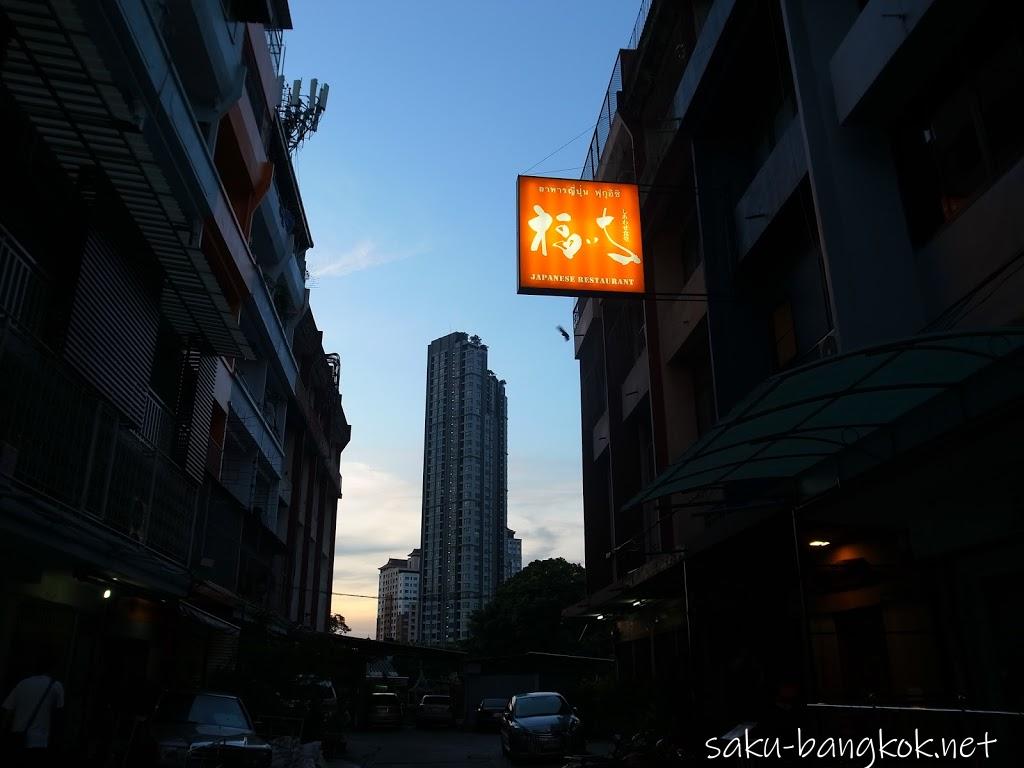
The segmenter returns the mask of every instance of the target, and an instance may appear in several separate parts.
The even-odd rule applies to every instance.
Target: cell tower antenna
[[[312,78],[307,96],[302,93],[302,79],[295,79],[291,86],[285,86],[280,106],[278,111],[282,124],[289,153],[293,154],[318,128],[321,116],[325,112],[329,88],[328,84],[319,84],[317,78]]]

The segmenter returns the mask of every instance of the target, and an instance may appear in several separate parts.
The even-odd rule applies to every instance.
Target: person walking
[[[21,680],[10,692],[3,703],[4,729],[8,764],[12,768],[33,768],[49,766],[51,762],[54,726],[64,706],[64,688],[55,678],[48,658],[41,657],[33,670],[33,674]]]

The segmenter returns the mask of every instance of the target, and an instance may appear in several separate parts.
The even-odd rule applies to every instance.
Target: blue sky
[[[403,556],[419,542],[426,348],[431,340],[456,329],[480,335],[489,348],[490,367],[507,382],[509,405],[509,523],[523,538],[524,561],[554,556],[583,561],[578,363],[555,325],[571,326],[572,299],[518,296],[515,292],[515,180],[520,172],[577,178],[619,48],[629,40],[640,0],[394,1],[291,0],[294,29],[286,33],[285,74],[287,80],[316,78],[331,85],[328,107],[317,134],[296,154],[296,167],[315,246],[309,253],[313,309],[327,350],[341,353],[343,401],[354,435],[341,460],[345,494],[339,508],[335,591],[376,594],[377,569],[390,556]],[[374,601],[335,597],[334,608],[346,615],[357,637],[374,634]],[[536,166],[542,158],[585,131],[584,135]]]

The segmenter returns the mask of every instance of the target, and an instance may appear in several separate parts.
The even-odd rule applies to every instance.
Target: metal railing
[[[586,306],[586,302],[590,300],[590,297],[581,297],[576,300],[573,309],[573,319],[572,326],[574,333],[577,331],[583,312]]]
[[[642,0],[636,21],[627,47],[635,50],[638,46],[644,30],[646,27],[646,22],[652,6],[652,0]]]
[[[283,67],[285,51],[285,47],[282,28],[265,27],[265,34],[269,53],[274,66],[275,75],[280,77],[283,73]]]
[[[613,68],[609,84],[604,97],[593,136],[591,140],[581,177],[582,180],[592,180],[596,177],[602,154],[606,146],[611,129],[618,107],[618,95],[622,87],[621,56],[617,56]]]
[[[317,411],[312,397],[309,391],[300,379],[297,379],[295,397],[307,423],[310,435],[325,459],[329,462],[331,454],[329,441],[325,433],[324,426]]]
[[[146,401],[143,420],[136,432],[143,440],[165,453],[170,455],[173,451],[176,431],[176,423],[170,411],[155,393],[150,390],[146,392]]]
[[[12,480],[74,513],[92,519],[176,563],[188,564],[198,489],[160,447],[142,436],[147,433],[164,443],[164,421],[151,411],[152,421],[140,429],[128,424],[119,413],[69,372],[55,358],[7,322],[0,329],[0,426],[0,441],[13,458]]]
[[[29,332],[37,331],[42,321],[48,284],[45,274],[27,252],[1,224],[0,227],[0,316],[5,316],[16,326]]]
[[[618,106],[618,95],[622,88],[622,72],[621,55],[617,55],[614,64],[609,84],[602,103],[581,176],[581,180],[594,180],[601,162],[601,156],[605,149]],[[652,0],[642,0],[636,21],[627,45],[627,49],[636,49],[642,37],[652,5]]]

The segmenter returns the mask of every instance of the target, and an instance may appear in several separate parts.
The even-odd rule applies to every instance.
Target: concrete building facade
[[[127,722],[150,705],[139,692],[167,687],[203,687],[233,669],[242,624],[260,618],[282,633],[294,627],[324,630],[329,614],[341,455],[351,436],[340,394],[340,359],[325,353],[305,287],[305,255],[312,241],[278,112],[281,34],[292,25],[286,0],[247,3],[67,2],[4,2],[0,6],[0,144],[5,170],[0,197],[0,465],[0,686],[8,691],[40,647],[50,654],[67,692],[68,738],[83,754],[117,737],[93,715],[108,711]]]
[[[456,332],[432,341],[428,348],[424,448],[423,497],[421,537],[422,558],[420,643],[431,645],[445,645],[467,638],[470,614],[486,605],[504,578],[507,522],[507,404],[504,382],[488,369],[487,348],[478,337]]]
[[[1020,426],[1020,325],[1024,322],[1023,133],[1017,130],[1024,91],[1024,18],[1019,4],[880,0],[652,1],[643,5],[628,47],[618,52],[583,177],[640,184],[648,294],[636,300],[581,298],[574,307],[575,350],[580,364],[586,561],[589,598],[566,614],[615,626],[621,676],[641,686],[664,687],[665,712],[685,710],[715,727],[758,718],[780,690],[837,706],[821,715],[864,724],[854,705],[874,701],[913,706],[922,728],[941,721],[941,707],[959,697],[978,706],[977,722],[1000,728],[994,711],[1015,706],[1014,684],[1024,669],[1004,641],[1024,608],[1006,585],[1021,578],[1022,537],[1010,520],[1022,492],[1010,469],[1022,456],[1007,432]]]

